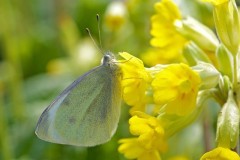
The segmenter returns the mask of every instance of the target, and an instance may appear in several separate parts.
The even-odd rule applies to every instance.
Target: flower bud
[[[229,91],[228,97],[227,101],[222,108],[221,112],[219,114],[217,124],[217,135],[216,140],[218,144],[218,147],[231,148],[235,148],[237,144],[238,140],[239,132],[239,109],[234,99],[234,97],[232,91]]]
[[[233,58],[231,54],[224,45],[221,44],[218,48],[216,52],[216,56],[218,64],[219,71],[223,74],[228,76],[231,80],[232,79],[233,73],[232,74],[233,69],[233,65],[232,67],[233,62]]]
[[[119,1],[115,1],[113,2],[108,6],[105,16],[105,20],[107,27],[111,29],[112,30],[116,30],[120,28],[124,23],[125,21],[125,17],[127,13],[126,8],[126,6],[122,3],[124,2]]]
[[[196,20],[190,17],[185,18],[187,19],[180,20],[176,20],[174,24],[175,24],[176,29],[184,36],[188,39],[194,42],[201,48],[208,51],[215,51],[216,48],[218,44],[219,43],[217,38],[213,32],[207,27]]]
[[[198,64],[198,62],[202,62],[211,63],[211,61],[208,57],[204,52],[204,51],[199,48],[195,43],[191,42],[189,43],[185,46],[185,47],[183,51],[183,54],[185,58],[188,62],[190,66],[192,66]]]
[[[224,98],[228,99],[227,98],[229,89],[233,86],[232,85],[228,76],[220,76],[219,85],[220,90],[223,97]]]
[[[219,83],[220,73],[218,71],[212,64],[208,63],[201,62],[197,65],[193,67],[192,68],[192,69],[199,73],[200,76],[202,81],[200,89],[208,89],[213,88]]]
[[[213,14],[216,28],[217,32],[218,35],[223,44],[230,50],[233,55],[236,55],[238,51],[240,39],[240,26],[238,9],[234,0],[229,0],[227,1],[214,6]]]

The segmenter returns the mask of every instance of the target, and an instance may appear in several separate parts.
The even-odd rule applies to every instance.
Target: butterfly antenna
[[[100,47],[101,51],[102,49],[102,45],[101,36],[100,23],[100,18],[99,14],[96,15],[98,26],[98,36]]]
[[[91,39],[96,48],[102,53],[102,51],[96,43],[92,36],[90,31],[89,28],[86,28],[87,33],[88,31],[89,36]]]

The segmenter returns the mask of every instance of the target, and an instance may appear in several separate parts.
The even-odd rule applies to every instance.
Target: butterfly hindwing
[[[106,65],[102,65],[81,76],[78,80],[73,83],[66,89],[63,92],[44,112],[40,118],[37,126],[36,133],[41,139],[52,142],[57,143],[81,146],[94,146],[108,141],[115,132],[118,122],[120,114],[121,92],[120,78],[117,71],[111,67]]]

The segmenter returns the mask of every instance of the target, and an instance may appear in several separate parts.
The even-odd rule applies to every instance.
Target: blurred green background
[[[114,13],[110,7],[118,1],[106,0],[27,0],[23,1],[11,0],[1,0],[0,3],[0,160],[54,160],[58,159],[65,160],[73,159],[88,160],[93,160],[98,159],[103,160],[111,159],[116,160],[125,158],[117,152],[118,142],[119,138],[129,137],[128,126],[128,106],[123,106],[121,118],[117,132],[110,142],[99,146],[88,148],[68,146],[48,143],[37,138],[34,132],[38,119],[42,112],[61,91],[83,73],[98,65],[102,56],[85,30],[85,28],[89,28],[97,44],[98,42],[98,23],[96,19],[97,12],[101,18],[100,25],[102,45],[106,52],[109,50],[115,53],[122,51],[126,51],[136,56],[143,53],[149,47],[150,33],[150,18],[154,11],[153,5],[156,0],[132,0],[120,1],[123,15],[114,19]],[[211,7],[202,4],[191,0],[176,0],[186,15],[190,13],[194,17],[211,27],[213,26],[213,22],[211,18]]]

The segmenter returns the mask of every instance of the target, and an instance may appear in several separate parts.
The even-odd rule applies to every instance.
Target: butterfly
[[[81,76],[65,89],[44,111],[40,117],[35,132],[38,137],[43,140],[55,143],[79,146],[93,146],[105,143],[105,142],[109,141],[116,131],[119,122],[121,101],[122,97],[122,91],[121,84],[122,74],[121,70],[112,53],[108,52],[103,56],[101,65],[89,71]]]

